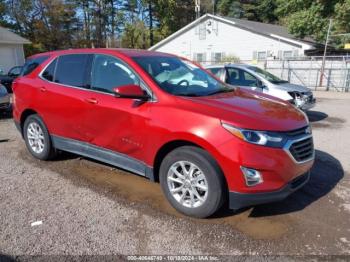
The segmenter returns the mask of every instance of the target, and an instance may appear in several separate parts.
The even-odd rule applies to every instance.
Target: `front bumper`
[[[304,186],[309,180],[310,176],[310,172],[308,172],[295,178],[291,181],[285,186],[281,189],[276,191],[260,193],[247,193],[229,192],[229,205],[230,209],[238,210],[239,209],[245,207],[257,205],[267,203],[280,201],[284,199],[297,190]]]
[[[299,107],[301,110],[306,111],[314,107],[316,103],[316,99],[314,98],[312,98],[312,99],[306,102],[300,106]]]

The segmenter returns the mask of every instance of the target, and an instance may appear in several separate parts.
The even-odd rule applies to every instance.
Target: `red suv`
[[[187,215],[197,217],[211,216],[227,199],[232,209],[281,200],[304,185],[308,181],[310,169],[314,161],[313,141],[308,121],[304,114],[289,103],[263,94],[232,87],[220,81],[199,66],[179,57],[163,53],[120,49],[83,49],[52,52],[36,55],[28,59],[20,77],[13,83],[14,97],[14,119],[30,153],[38,159],[47,160],[53,158],[57,150],[68,151],[104,162],[122,168],[160,183],[166,197],[173,207]]]

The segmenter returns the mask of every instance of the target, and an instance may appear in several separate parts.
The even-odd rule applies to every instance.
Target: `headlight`
[[[226,123],[222,123],[222,126],[228,131],[232,134],[241,139],[250,143],[260,145],[274,147],[279,147],[279,148],[283,147],[287,139],[282,135],[278,133],[274,132],[266,131],[261,131],[249,130],[238,128]]]

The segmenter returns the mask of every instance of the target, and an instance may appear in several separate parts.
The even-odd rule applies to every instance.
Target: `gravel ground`
[[[0,254],[9,256],[32,255],[163,255],[211,255],[350,255],[350,174],[350,141],[348,137],[350,130],[350,94],[316,93],[319,100],[317,105],[308,115],[313,127],[316,150],[316,161],[312,171],[310,182],[303,188],[282,202],[254,207],[235,213],[224,209],[210,219],[202,220],[188,218],[180,215],[170,207],[161,193],[160,186],[140,177],[97,162],[66,153],[60,155],[56,161],[44,162],[33,159],[27,151],[11,119],[0,119]],[[31,222],[42,221],[41,225],[31,226]]]

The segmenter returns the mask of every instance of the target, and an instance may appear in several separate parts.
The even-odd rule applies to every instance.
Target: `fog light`
[[[241,169],[243,173],[246,183],[247,186],[254,186],[263,182],[262,176],[260,172],[254,169],[248,168],[241,166]]]

